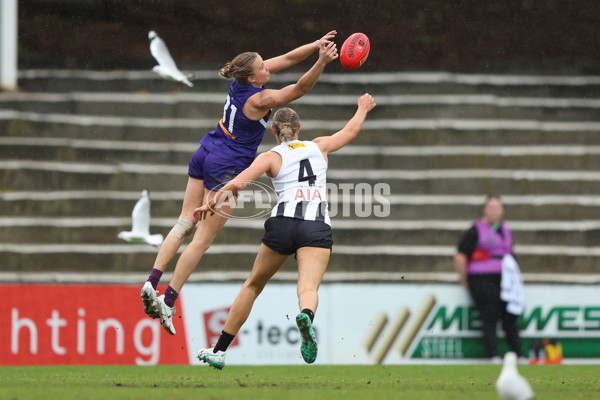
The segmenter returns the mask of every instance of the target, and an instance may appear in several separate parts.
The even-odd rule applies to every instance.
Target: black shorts
[[[294,254],[299,248],[306,247],[315,247],[331,249],[333,242],[331,226],[323,222],[299,219],[287,217],[270,217],[264,222],[265,234],[262,240],[264,244],[274,251],[281,254],[288,255]]]

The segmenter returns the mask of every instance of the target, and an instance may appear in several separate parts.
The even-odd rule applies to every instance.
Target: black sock
[[[213,349],[213,353],[215,353],[218,351],[226,351],[229,346],[235,337],[235,335],[232,335],[224,331],[222,331],[217,343],[214,347]]]
[[[309,309],[304,309],[300,312],[309,316],[312,325],[314,318],[314,312]]]

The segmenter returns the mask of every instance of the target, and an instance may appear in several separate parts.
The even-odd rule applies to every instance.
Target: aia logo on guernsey
[[[221,308],[217,309],[203,313],[203,317],[205,329],[206,339],[206,347],[213,347],[216,343],[220,336],[222,331],[229,312],[230,308]],[[230,345],[230,347],[234,347],[239,345],[239,337],[237,335]]]
[[[304,187],[302,188],[295,188],[296,192],[294,196],[294,201],[302,200],[303,201],[318,201],[320,202],[324,200],[318,187]]]

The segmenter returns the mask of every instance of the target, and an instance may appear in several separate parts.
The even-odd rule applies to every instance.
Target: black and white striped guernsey
[[[271,217],[280,216],[308,220],[321,221],[331,226],[328,210],[326,186],[326,178],[327,164],[317,144],[311,141],[303,141],[296,140],[283,142],[270,150],[281,154],[282,160],[281,169],[276,177],[271,178],[273,186],[278,196],[278,203],[271,212]]]

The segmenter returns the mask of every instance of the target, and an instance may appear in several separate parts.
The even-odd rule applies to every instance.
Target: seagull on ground
[[[529,383],[524,377],[519,374],[517,367],[517,355],[513,352],[507,352],[504,357],[504,364],[501,372],[496,384],[498,395],[505,399],[512,400],[529,400],[534,399],[534,394]]]
[[[159,65],[154,66],[152,70],[164,79],[181,83],[183,83],[190,87],[193,87],[193,83],[189,81],[188,77],[179,70],[170,54],[165,42],[158,36],[156,32],[152,30],[149,32],[148,37],[150,41],[150,50],[153,57],[155,58]]]
[[[117,237],[130,243],[140,243],[149,244],[156,247],[160,246],[163,241],[163,234],[155,234],[151,235],[149,231],[150,225],[150,202],[149,195],[147,190],[143,190],[140,198],[135,205],[132,212],[132,227],[131,231],[123,231],[118,234]]]

